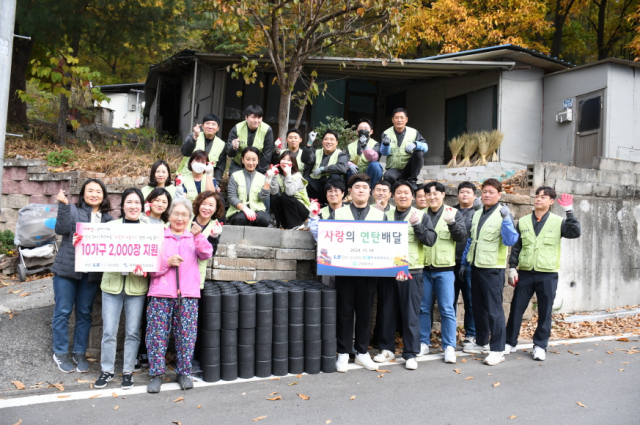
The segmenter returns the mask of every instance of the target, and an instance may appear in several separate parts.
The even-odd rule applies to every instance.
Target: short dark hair
[[[392,113],[392,118],[396,114],[401,112],[405,114],[406,117],[408,117],[408,111],[406,109],[399,107],[401,108],[398,108],[394,109]]]
[[[440,182],[436,181],[432,181],[425,184],[424,187],[425,194],[431,192],[431,187],[435,187],[436,191],[438,191],[446,194],[446,190],[444,185]]]
[[[162,195],[166,196],[168,202],[166,210],[162,213],[160,218],[163,222],[167,223],[169,220],[169,214],[168,212],[171,206],[172,200],[171,194],[164,188],[160,187],[161,188],[156,188],[151,191],[147,197],[145,201],[151,203],[157,198]]]
[[[367,174],[359,173],[355,174],[350,177],[347,184],[348,188],[352,188],[354,184],[361,182],[364,182],[371,186],[371,178]]]
[[[382,180],[378,180],[373,186],[373,189],[380,185],[385,186],[391,191],[392,187],[390,183],[388,181],[381,179]]]
[[[255,153],[257,156],[259,160],[260,158],[260,152],[256,147],[252,146],[248,146],[244,148],[241,153],[241,159],[245,157],[246,153],[251,152]],[[243,167],[244,169],[244,164]]]
[[[287,138],[290,133],[294,133],[298,134],[302,139],[302,134],[300,130],[296,128],[292,128],[294,129],[289,129],[286,134]]]
[[[344,194],[346,191],[346,186],[344,181],[340,179],[331,179],[326,182],[324,189],[325,194],[330,190],[335,188],[341,190]]]
[[[461,189],[467,188],[472,190],[474,193],[475,194],[477,188],[476,187],[474,184],[468,181],[463,181],[458,185],[457,192],[459,193]]]
[[[166,179],[165,186],[166,186],[171,183],[171,173],[169,164],[165,161],[161,159],[157,161],[152,165],[149,178],[149,186],[154,187],[154,188],[158,185],[156,178],[155,179],[155,174],[159,166],[163,165],[166,167],[168,174],[167,181]]]
[[[220,120],[216,115],[212,114],[208,114],[203,117],[203,122],[202,120],[203,125],[205,122],[211,121],[215,121],[220,127]]]
[[[363,123],[367,123],[369,125],[370,129],[373,129],[373,125],[371,121],[367,118],[360,118],[357,123],[356,127],[360,125],[359,124]]]
[[[139,188],[131,187],[133,188],[128,188],[124,190],[121,196],[121,207],[120,205],[121,218],[124,219],[125,217],[124,208],[123,208],[125,200],[129,195],[134,194],[138,196],[140,200],[141,208],[141,215],[144,211],[143,207],[145,202],[144,197],[142,193]]]
[[[408,181],[403,180],[399,180],[394,183],[392,191],[394,195],[395,194],[398,188],[402,186],[406,186],[410,188],[413,197],[414,196],[415,198],[415,191],[413,187]]]
[[[111,211],[111,206],[109,198],[108,198],[106,186],[104,184],[101,180],[92,178],[86,180],[81,188],[79,195],[78,202],[76,203],[76,207],[81,208],[83,207],[83,204],[87,204],[84,201],[84,194],[86,186],[90,183],[94,183],[98,184],[101,188],[103,192],[103,199],[99,207],[100,213],[107,213]]]
[[[483,189],[487,186],[491,186],[495,188],[498,192],[502,192],[503,189],[502,184],[500,181],[494,178],[489,178],[482,183],[482,189]]]
[[[188,163],[188,167],[187,167],[189,171],[193,171],[191,165],[193,161],[198,160],[204,160],[206,164],[208,160],[208,156],[205,151],[201,150],[197,150],[192,153],[192,154],[189,159]]]
[[[193,202],[192,207],[194,218],[198,216],[200,207],[203,202],[208,198],[213,197],[216,202],[216,210],[212,217],[217,219],[221,219],[225,213],[225,207],[224,203],[221,198],[216,192],[212,191],[203,191],[197,196]]]
[[[250,105],[245,108],[244,112],[244,116],[247,117],[253,115],[259,118],[263,117],[264,111],[263,113],[263,109],[260,106],[256,105]]]
[[[536,189],[535,194],[537,195],[542,191],[544,191],[544,194],[555,200],[557,196],[556,191],[552,187],[546,186],[541,186]]]
[[[416,190],[415,191],[417,197],[417,193],[422,190],[422,191],[426,193],[425,184],[426,183],[421,183],[416,186]]]
[[[291,168],[291,175],[295,174],[299,172],[299,169],[297,160],[290,151],[286,150],[281,153],[279,157],[277,166],[280,167],[280,161],[286,156],[288,156],[292,163]],[[279,172],[282,172],[281,168]]]
[[[335,136],[336,140],[339,140],[339,135],[336,131],[332,130],[326,130],[322,137],[323,140],[324,138],[327,134],[331,134]]]

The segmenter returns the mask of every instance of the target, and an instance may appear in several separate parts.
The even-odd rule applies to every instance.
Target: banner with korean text
[[[395,277],[400,270],[408,274],[408,226],[406,222],[366,221],[350,221],[320,220],[318,224],[317,257],[317,275],[352,276]]]
[[[100,224],[88,223],[77,223],[76,232],[82,238],[75,248],[75,268],[77,272],[132,272],[137,265],[141,265],[143,272],[152,272],[161,270],[165,227],[160,224],[137,224],[111,223]]]

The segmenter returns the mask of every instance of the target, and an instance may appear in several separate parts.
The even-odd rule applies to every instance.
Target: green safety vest
[[[300,172],[303,173],[304,171],[305,164],[303,163],[301,159],[302,155],[302,151],[303,150],[299,149],[296,156],[296,161]],[[287,152],[291,152],[290,150],[286,150],[281,153]],[[292,153],[291,153],[292,155],[294,154]]]
[[[239,123],[235,126],[237,136],[240,141],[236,156],[233,159],[236,164],[242,166],[241,158],[241,154],[244,148],[248,147],[248,128],[246,120]],[[258,149],[261,154],[264,146],[264,140],[270,127],[267,123],[262,122],[256,131],[252,146]]]
[[[200,289],[204,289],[204,282],[206,278],[206,272],[207,266],[209,259],[204,260],[198,260],[199,270],[201,278]],[[215,220],[210,220],[209,224],[200,232],[208,237],[208,236],[216,223],[218,223],[218,219],[213,219]],[[190,231],[193,222],[190,222],[186,230]]]
[[[255,170],[255,175],[248,193],[247,194],[246,181],[244,174],[244,170],[239,170],[232,174],[233,177],[237,184],[237,196],[241,201],[241,203],[250,207],[254,212],[265,211],[266,207],[263,202],[259,197],[260,192],[265,184],[265,176]],[[230,205],[225,217],[229,218],[238,212],[239,212],[235,205]]]
[[[502,217],[500,213],[500,209],[498,207],[484,223],[478,236],[477,228],[483,209],[476,211],[473,216],[471,227],[471,236],[472,240],[467,257],[468,262],[479,268],[500,268],[505,269],[507,264],[507,255],[508,247],[503,244],[501,234]]]
[[[522,243],[522,248],[519,254],[518,263],[519,270],[529,271],[533,269],[540,272],[558,272],[560,268],[561,244],[561,228],[563,219],[560,216],[550,213],[540,233],[536,236],[532,221],[532,213],[520,219],[519,226]]]
[[[424,247],[422,243],[415,237],[415,233],[413,227],[408,221],[414,210],[418,212],[418,218],[420,222],[425,214],[424,212],[413,207],[411,207],[404,220],[408,223],[408,233],[409,255],[409,269],[419,269],[423,268],[422,260],[424,255],[423,253]],[[395,209],[386,212],[389,221],[395,221]]]
[[[340,149],[336,148],[330,156],[329,160],[326,166],[336,165],[338,161],[339,154],[342,153]],[[324,153],[323,149],[321,148],[316,150],[316,160],[313,169],[314,170],[320,167]],[[329,177],[331,173],[323,173],[317,176],[312,173],[309,177],[315,179],[319,179],[322,177]]]
[[[211,149],[208,155],[208,161],[211,162],[217,163],[221,153],[223,152],[225,145],[223,141],[216,136],[215,136],[212,144]],[[183,157],[177,171],[179,174],[188,175],[192,173],[188,168],[188,163],[189,157]],[[205,139],[204,132],[201,132],[197,138],[195,147],[194,152],[198,150],[205,151]]]
[[[308,182],[303,178],[301,172],[293,174],[291,177],[295,181],[302,178],[304,189],[295,193],[294,198],[301,202],[308,210],[310,207],[310,201],[306,189]],[[281,175],[277,175],[277,180],[279,185],[280,193],[284,193],[285,191],[284,179]]]
[[[438,268],[451,267],[455,266],[456,243],[452,238],[448,226],[441,215],[434,229],[436,231],[437,235],[436,243],[432,247],[424,246],[424,266],[432,266]],[[452,209],[456,212],[458,210]]]
[[[141,191],[145,200],[148,196],[148,195],[156,188],[148,185],[142,188]],[[164,187],[171,196],[173,201],[174,198],[175,200],[175,192],[176,188],[174,185],[170,185],[166,187]]]
[[[199,194],[192,175],[183,176],[183,184],[186,190],[186,196],[192,203]],[[201,190],[203,184],[207,184],[205,182],[206,175],[203,174],[203,178],[201,181]]]
[[[359,166],[359,171],[364,173],[369,164],[369,162],[365,157],[363,152],[360,156],[357,156],[358,141],[348,144],[348,152],[350,157],[350,161],[355,164]],[[373,149],[377,143],[374,139],[370,138],[367,144],[367,148]]]
[[[334,211],[335,220],[356,221],[351,210],[350,205],[346,205]],[[384,221],[384,212],[383,212],[371,207],[364,221]]]
[[[407,164],[411,156],[411,154],[406,153],[405,149],[407,145],[415,142],[417,137],[417,130],[410,127],[405,127],[406,131],[402,144],[398,147],[398,141],[393,127],[391,127],[384,132],[391,139],[390,148],[391,152],[386,161],[386,170],[393,168],[396,169],[403,169]]]
[[[329,205],[327,205],[320,210],[320,216],[319,214],[320,219],[324,219],[325,220],[329,219],[330,215],[332,211]],[[344,202],[342,205],[344,206]]]

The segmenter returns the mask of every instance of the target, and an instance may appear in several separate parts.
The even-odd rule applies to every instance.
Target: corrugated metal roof
[[[608,63],[621,65],[630,67],[635,68],[640,68],[640,62],[636,62],[622,59],[618,58],[607,58],[605,59],[585,64],[571,68],[563,70],[549,74],[549,76],[583,69]]]

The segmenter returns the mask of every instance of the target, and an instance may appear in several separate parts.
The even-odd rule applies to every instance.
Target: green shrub
[[[347,149],[347,145],[356,140],[357,140],[357,132],[355,126],[349,124],[349,122],[341,118],[326,116],[326,122],[320,122],[320,124],[315,127],[314,131],[318,133],[317,140],[321,140],[323,134],[328,130],[334,130],[339,134],[338,143],[338,148],[344,151]]]
[[[9,230],[5,230],[4,232],[0,232],[0,255],[4,254],[10,256],[14,255],[15,251],[14,240],[14,233]]]
[[[76,160],[76,155],[71,149],[65,149],[60,152],[49,152],[46,157],[49,165],[54,166],[62,166],[70,163]]]

